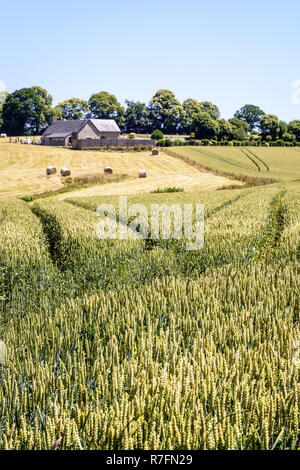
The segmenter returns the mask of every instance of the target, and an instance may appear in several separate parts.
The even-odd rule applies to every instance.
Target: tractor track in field
[[[48,250],[53,263],[61,272],[65,271],[66,267],[67,255],[64,248],[64,243],[61,225],[58,221],[56,216],[48,212],[40,207],[36,204],[29,208],[35,216],[38,217],[42,225],[42,228],[46,239],[47,245]]]
[[[248,148],[244,150],[248,151],[251,155],[252,155],[264,165],[267,171],[269,171],[270,170],[268,165],[259,157],[251,150]]]
[[[251,155],[247,154],[247,152],[243,149],[239,149],[252,163],[256,166],[259,172],[260,172],[261,169],[260,168],[259,164],[255,161]]]

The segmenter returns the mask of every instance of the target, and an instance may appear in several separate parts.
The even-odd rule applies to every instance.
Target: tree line
[[[54,108],[52,96],[44,89],[37,86],[20,89],[10,94],[6,92],[0,92],[0,130],[11,136],[26,135],[39,135],[50,125],[54,118],[59,120],[80,119],[114,119],[124,133],[149,134],[158,129],[165,134],[191,135],[198,139],[236,140],[240,141],[247,140],[250,134],[258,134],[263,139],[273,141],[280,139],[289,142],[300,141],[300,120],[294,120],[289,123],[282,121],[274,114],[267,114],[257,106],[247,104],[237,111],[230,120],[221,119],[218,107],[211,102],[186,99],[182,104],[171,90],[161,89],[156,92],[148,104],[137,101],[126,100],[124,108],[119,102],[115,96],[105,91],[93,94],[88,101],[77,98],[71,98],[59,103]]]

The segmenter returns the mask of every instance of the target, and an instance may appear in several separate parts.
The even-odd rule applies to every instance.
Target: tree
[[[200,102],[201,110],[201,112],[205,112],[209,114],[210,115],[212,119],[216,120],[219,119],[220,115],[220,114],[219,110],[217,106],[210,102]]]
[[[260,125],[259,125],[262,136],[264,138],[269,135],[271,136],[273,140],[276,140],[280,131],[280,125],[278,117],[274,115],[265,115],[261,117],[260,121]]]
[[[297,141],[300,141],[300,120],[294,120],[290,122],[288,126],[288,129],[291,134],[295,135]]]
[[[176,99],[174,93],[171,91],[166,89],[162,89],[157,91],[151,100],[149,106],[150,116],[152,124],[152,129],[158,129],[162,130],[166,134],[173,134],[177,133],[180,128],[184,115],[184,111],[182,106],[178,100]]]
[[[0,105],[3,105],[5,102],[9,93],[5,91],[1,91],[0,94]]]
[[[282,138],[285,142],[290,142],[294,140],[295,140],[295,135],[288,132],[284,132],[286,133],[283,133]]]
[[[2,117],[3,105],[5,102],[7,98],[8,94],[9,93],[5,91],[1,91],[3,92],[0,92],[0,129],[1,129],[3,121]]]
[[[244,106],[234,114],[234,118],[236,118],[242,121],[244,121],[248,123],[250,128],[250,131],[254,130],[259,125],[261,117],[266,114],[257,106],[248,104]]]
[[[90,110],[93,118],[100,119],[114,119],[121,128],[124,124],[124,109],[113,94],[109,94],[108,92],[103,91],[96,94],[93,94],[90,98],[88,104]]]
[[[211,117],[209,113],[206,112],[196,113],[192,122],[191,129],[195,134],[195,137],[199,139],[207,139],[216,137],[219,131],[218,122]]]
[[[125,120],[124,129],[127,134],[132,132],[140,134],[148,134],[151,130],[151,122],[148,107],[143,103],[126,100],[125,102],[127,107],[125,113]]]
[[[34,86],[36,87],[26,88],[16,91],[8,96],[3,106],[3,127],[8,134],[13,135],[21,135],[34,134],[39,135],[42,130],[51,123],[51,114],[52,97],[42,88]]]
[[[190,134],[191,129],[191,125],[195,115],[201,112],[202,110],[201,103],[194,99],[188,99],[183,102],[182,108],[183,106],[184,115],[181,127],[183,133]]]
[[[282,139],[284,134],[288,133],[288,128],[287,124],[283,121],[279,121],[279,124],[277,132],[277,138]]]
[[[234,140],[238,140],[242,141],[247,139],[249,130],[249,126],[250,127],[248,123],[242,120],[240,120],[236,118],[233,118],[228,121],[231,124],[232,128],[232,133],[231,138]]]
[[[219,140],[231,140],[234,133],[234,128],[232,124],[224,119],[221,119],[217,121],[218,125],[218,136]]]
[[[73,120],[80,119],[84,118],[89,110],[87,101],[82,100],[77,98],[71,98],[59,103],[54,109],[54,112],[58,112],[56,116],[60,115],[62,120]]]

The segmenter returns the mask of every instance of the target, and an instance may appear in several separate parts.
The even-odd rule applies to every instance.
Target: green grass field
[[[291,181],[300,182],[300,149],[292,148],[272,147],[223,147],[219,146],[215,147],[194,146],[190,147],[175,147],[170,150],[184,156],[209,169],[216,171],[260,177],[265,178],[273,178],[280,181]]]
[[[205,240],[202,250],[186,251],[184,240],[100,240],[95,233],[99,220],[96,210],[100,203],[114,204],[118,216],[118,196],[67,193],[64,202],[54,198],[38,199],[29,203],[13,198],[0,200],[0,339],[6,344],[6,361],[0,365],[0,449],[50,449],[55,442],[58,449],[168,449],[299,449],[299,358],[298,354],[300,294],[300,197],[299,170],[296,151],[281,149],[272,154],[260,149],[259,157],[269,165],[272,176],[281,172],[281,182],[252,188],[128,195],[128,205],[143,203],[148,210],[152,204],[205,204]],[[222,157],[201,155],[198,162],[207,167],[209,157],[221,171],[255,172],[256,165],[236,149],[216,149]],[[197,158],[197,149],[182,147],[189,157]],[[179,160],[170,158],[174,169]]]

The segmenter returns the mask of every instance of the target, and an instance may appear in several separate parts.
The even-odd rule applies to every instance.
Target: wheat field
[[[199,252],[186,251],[182,240],[170,242],[160,239],[150,247],[145,240],[98,240],[95,229],[98,220],[95,211],[100,202],[118,203],[118,197],[72,197],[63,202],[50,198],[29,203],[12,199],[0,201],[0,238],[1,262],[0,268],[1,336],[7,347],[6,363],[0,366],[0,449],[49,449],[54,445],[64,450],[85,449],[296,449],[299,445],[299,366],[297,344],[299,340],[300,230],[300,190],[296,182],[249,189],[206,192],[131,195],[128,202],[142,202],[148,207],[153,203],[205,203],[205,245]]]

